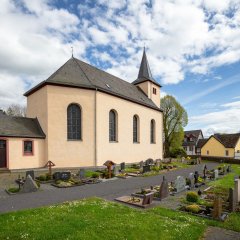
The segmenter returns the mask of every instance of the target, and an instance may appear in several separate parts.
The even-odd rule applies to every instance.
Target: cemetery
[[[187,212],[194,215],[211,219],[225,221],[230,213],[233,212],[240,211],[239,201],[240,203],[240,179],[231,179],[235,186],[232,188],[225,188],[218,186],[210,186],[214,182],[226,178],[232,171],[232,165],[222,165],[214,169],[208,170],[205,164],[201,174],[197,171],[190,173],[188,177],[179,176],[172,182],[168,182],[164,175],[161,185],[154,186],[150,186],[147,188],[143,188],[136,192],[131,194],[131,196],[124,196],[116,198],[115,200],[128,205],[144,208],[155,206],[153,201],[160,201],[160,206],[162,200],[170,196],[174,196],[180,194],[184,195],[180,198],[176,198],[176,201],[179,201],[178,208],[173,208],[173,209]]]
[[[144,216],[144,222],[149,221],[152,230],[148,233],[142,232],[144,236],[153,238],[169,236],[166,226],[166,217],[170,219],[171,224],[167,224],[171,229],[171,238],[176,239],[179,237],[189,239],[190,234],[192,239],[198,239],[209,225],[218,226],[237,231],[240,231],[239,223],[240,219],[239,213],[240,209],[239,203],[240,199],[240,170],[238,165],[217,165],[213,168],[208,169],[206,165],[202,164],[200,170],[189,171],[188,175],[175,175],[175,179],[170,181],[168,175],[169,171],[162,172],[158,185],[151,185],[140,188],[128,195],[123,195],[115,198],[115,201],[107,201],[96,198],[91,198],[74,202],[68,202],[58,205],[32,210],[28,210],[21,212],[22,219],[29,218],[33,210],[43,216],[50,214],[52,216],[60,216],[62,209],[68,209],[64,216],[70,222],[72,217],[75,221],[87,221],[87,216],[96,220],[90,222],[95,229],[99,229],[99,220],[105,229],[110,229],[118,232],[117,229],[125,233],[125,229],[121,228],[118,224],[123,224],[125,227],[134,222],[134,226],[139,227],[138,220]],[[130,167],[123,163],[118,166],[114,166],[113,162],[106,162],[105,168],[92,170],[82,169],[76,172],[66,171],[53,171],[49,169],[47,173],[38,175],[32,171],[27,172],[25,177],[20,177],[16,180],[20,185],[20,189],[17,193],[37,192],[39,188],[37,184],[41,183],[60,188],[65,188],[103,182],[122,174],[129,178],[124,171]],[[22,228],[33,238],[38,239],[34,232],[24,227]],[[12,219],[8,219],[11,229],[17,229],[19,225],[13,225]],[[5,232],[14,239],[14,232],[5,228]],[[7,218],[16,213],[10,213],[5,217],[0,214],[0,222]],[[44,227],[51,222],[43,217],[45,220],[40,225]],[[74,216],[70,212],[77,209],[80,213]],[[132,232],[127,226],[125,238]],[[141,232],[138,230],[134,232],[134,236],[138,236]],[[144,210],[144,215],[140,212],[135,210],[135,208]],[[31,224],[34,224],[34,219],[30,217]],[[138,166],[132,164],[131,167],[137,169]],[[97,233],[99,238],[103,237],[101,233]],[[56,221],[56,226],[60,226],[60,222]],[[157,229],[162,231],[156,235]],[[66,232],[71,233],[70,227]],[[84,232],[80,230],[82,238]],[[115,221],[117,215],[117,227]],[[158,226],[155,232],[155,224]],[[3,236],[0,232],[0,238]]]

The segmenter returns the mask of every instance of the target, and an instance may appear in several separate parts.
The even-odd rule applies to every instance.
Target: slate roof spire
[[[131,84],[138,84],[144,82],[148,80],[154,83],[159,86],[161,85],[158,83],[157,82],[152,76],[152,75],[147,58],[146,53],[145,47],[144,46],[143,53],[141,63],[138,75],[138,78]]]

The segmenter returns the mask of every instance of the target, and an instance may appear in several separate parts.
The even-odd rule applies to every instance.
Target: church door
[[[7,147],[6,140],[4,140],[0,139],[0,168],[6,168],[7,166],[7,149],[6,149]]]

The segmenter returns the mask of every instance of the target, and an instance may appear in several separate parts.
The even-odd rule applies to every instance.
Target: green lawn
[[[208,225],[222,225],[222,223],[214,221],[208,221],[204,219],[195,217],[187,214],[157,207],[153,209],[145,210],[141,210],[135,209],[118,204],[95,198],[77,201],[30,210],[21,211],[0,215],[0,224],[1,228],[0,235],[0,239],[8,239],[12,240],[19,239],[37,239],[41,240],[54,239],[66,239],[70,240],[75,239],[112,239],[110,240],[119,239],[182,239],[197,240],[203,233]],[[240,231],[239,223],[240,219],[239,214],[234,214],[227,222],[223,224],[226,227],[232,229]]]
[[[208,185],[215,187],[221,187],[219,188],[227,189],[231,187],[234,187],[234,176],[236,176],[240,175],[240,165],[233,164],[232,167],[232,172],[219,179],[215,181],[210,182]],[[222,165],[223,164],[219,165],[222,166]]]

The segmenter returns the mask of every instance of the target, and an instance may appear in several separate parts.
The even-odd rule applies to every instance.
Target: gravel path
[[[162,180],[162,175],[165,175],[168,181],[174,181],[177,176],[181,175],[187,177],[189,173],[197,170],[201,173],[203,168],[203,164],[199,165],[196,165],[189,168],[172,171],[156,176],[148,177],[133,177],[126,179],[119,179],[108,181],[98,184],[89,185],[85,185],[77,187],[60,189],[47,185],[42,184],[40,191],[32,193],[12,195],[8,195],[4,190],[5,189],[0,189],[0,213],[15,211],[25,209],[33,208],[50,205],[67,201],[78,200],[83,198],[94,197],[94,196],[112,200],[117,197],[125,195],[129,195],[139,189],[143,187],[148,187],[152,185],[159,185]],[[211,169],[218,165],[218,163],[210,162],[207,163],[208,169]]]
[[[216,227],[208,227],[204,235],[206,235],[201,239],[204,240],[240,240],[240,233],[238,232],[233,231],[220,228]]]

